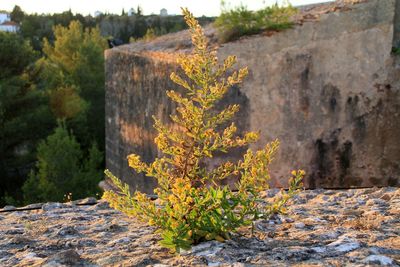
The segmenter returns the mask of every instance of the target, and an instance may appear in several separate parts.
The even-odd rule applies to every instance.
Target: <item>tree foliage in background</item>
[[[24,18],[25,14],[22,10],[17,4],[13,9],[11,13],[10,14],[11,20],[18,23],[22,22],[23,18]]]
[[[228,10],[225,6],[224,2],[222,2],[223,9],[219,17],[216,19],[215,24],[218,29],[220,42],[226,42],[237,39],[242,36],[247,35],[256,34],[268,30],[281,30],[289,28],[293,26],[291,19],[292,16],[297,13],[297,9],[291,6],[288,2],[286,6],[279,6],[277,3],[269,7],[255,11],[250,11],[244,5]]]
[[[73,198],[83,198],[98,192],[97,184],[102,178],[102,172],[104,144],[104,58],[103,54],[106,47],[106,42],[97,28],[85,30],[79,21],[72,21],[68,27],[58,26],[54,27],[55,42],[51,43],[45,38],[43,48],[44,57],[36,62],[36,70],[38,74],[38,84],[49,94],[49,106],[56,118],[64,121],[56,129],[54,133],[38,146],[37,153],[37,173],[33,171],[24,185],[23,189],[25,202],[42,201],[63,201],[65,195],[71,193]],[[72,129],[77,136],[68,133],[68,129]],[[96,144],[100,144],[100,149]]]
[[[400,47],[395,48],[397,47],[393,47],[392,49],[392,53],[395,55],[400,55]]]
[[[97,151],[104,151],[104,50],[107,44],[98,29],[84,29],[81,23],[75,21],[70,23],[69,27],[55,26],[54,30],[55,42],[51,43],[45,39],[43,47],[43,57],[38,60],[39,53],[35,52],[29,44],[20,35],[0,32],[0,135],[1,139],[0,148],[0,169],[2,177],[0,191],[0,204],[4,205],[6,201],[11,204],[21,204],[17,201],[22,199],[21,187],[26,180],[30,170],[35,165],[37,145],[40,140],[46,138],[55,126],[56,119],[65,119],[69,129],[73,129],[81,149],[82,157],[91,158],[91,162],[101,162],[92,168],[85,166],[88,173],[97,173],[97,182],[102,176],[101,171],[104,160],[102,152],[94,153],[93,144],[99,144]],[[45,197],[53,194],[41,193],[41,200],[45,201]],[[100,158],[94,160],[95,155]]]
[[[71,21],[79,21],[85,29],[98,27],[103,37],[121,39],[124,43],[128,43],[130,39],[135,40],[143,37],[150,28],[154,29],[158,36],[165,33],[176,32],[187,27],[182,16],[167,16],[163,17],[156,15],[143,15],[142,8],[138,7],[135,12],[129,16],[125,13],[121,15],[112,14],[108,13],[102,14],[96,17],[88,16],[84,16],[78,13],[74,14],[70,10],[61,13],[49,14],[24,14],[22,17],[20,34],[26,39],[30,41],[35,50],[41,51],[43,47],[43,37],[52,43],[55,39],[53,31],[53,27],[59,25],[67,28]],[[215,18],[202,17],[199,19],[202,24],[213,22]],[[13,9],[22,11],[18,6]]]
[[[169,248],[173,251],[180,251],[204,240],[222,240],[230,238],[230,234],[242,226],[250,225],[256,220],[277,212],[281,212],[284,205],[301,186],[304,171],[293,171],[288,193],[284,193],[272,203],[261,205],[260,192],[268,188],[269,172],[268,167],[279,144],[277,140],[266,145],[264,149],[254,152],[250,148],[239,162],[227,161],[213,169],[204,165],[204,160],[222,152],[226,153],[237,147],[245,147],[259,139],[256,132],[249,132],[240,137],[236,133],[237,129],[234,123],[230,123],[234,115],[239,109],[238,105],[230,105],[221,111],[216,111],[215,107],[226,94],[231,86],[240,84],[248,73],[247,68],[236,71],[226,78],[226,73],[230,71],[236,62],[235,56],[229,56],[220,66],[215,51],[208,48],[208,42],[201,27],[188,10],[184,8],[185,19],[190,29],[194,50],[192,54],[180,56],[178,62],[186,79],[175,73],[171,73],[171,79],[178,85],[183,87],[187,93],[183,95],[175,91],[167,91],[168,97],[178,105],[177,115],[171,115],[172,120],[179,127],[169,127],[155,118],[155,127],[158,132],[155,142],[163,156],[148,164],[141,161],[139,156],[131,154],[128,158],[129,166],[138,172],[157,179],[158,185],[154,192],[158,195],[158,204],[154,202],[144,194],[136,191],[132,197],[127,185],[122,182],[108,171],[105,172],[122,192],[106,191],[103,197],[110,202],[111,206],[126,213],[158,227],[162,237],[161,245]],[[239,192],[234,192],[227,186],[222,186],[220,182],[231,177],[239,178],[235,186]]]
[[[104,149],[104,118],[105,94],[104,85],[105,81],[104,74],[104,51],[107,45],[105,39],[101,36],[98,28],[90,29],[84,29],[82,24],[78,21],[72,21],[68,27],[58,26],[54,26],[54,32],[55,40],[53,45],[45,38],[43,48],[44,57],[36,63],[39,70],[40,78],[45,89],[49,92],[52,111],[60,119],[67,119],[68,124],[79,137],[79,141],[85,149],[89,148],[93,138],[103,151]]]
[[[56,123],[48,107],[48,99],[45,93],[37,88],[30,78],[33,64],[37,58],[37,54],[28,43],[19,35],[12,33],[0,32],[0,177],[0,205],[5,204],[5,195],[10,203],[16,204],[21,197],[21,187],[25,180],[27,174],[35,161],[35,153],[36,147],[41,138],[45,138]]]
[[[30,170],[35,166],[37,146],[40,140],[45,139],[56,127],[56,119],[64,119],[66,127],[74,133],[84,158],[88,157],[92,153],[92,163],[96,154],[100,158],[96,161],[104,160],[102,153],[94,153],[92,144],[97,142],[99,151],[104,151],[104,60],[103,53],[106,46],[105,38],[117,38],[127,42],[131,38],[135,39],[142,38],[149,29],[154,29],[154,35],[177,31],[186,27],[182,16],[172,16],[162,17],[155,15],[145,16],[140,6],[130,17],[125,13],[121,16],[107,13],[96,17],[75,14],[68,10],[62,13],[48,14],[27,14],[19,6],[15,6],[11,13],[11,19],[20,23],[20,31],[16,34],[0,32],[0,198],[0,207],[6,204],[18,205],[22,204],[22,191],[21,187],[28,178]],[[212,21],[212,18],[202,17],[202,22]],[[92,172],[99,172],[97,168],[86,168]]]
[[[102,161],[102,154],[94,143],[89,151],[88,155],[86,158],[79,144],[71,133],[68,133],[65,123],[60,122],[52,135],[48,136],[47,139],[39,144],[37,153],[38,161],[36,166],[37,172],[32,171],[28,179],[23,186],[24,199],[26,203],[49,201],[64,201],[66,195],[71,193],[73,198],[78,199],[96,195],[99,191],[98,184],[102,178],[102,172],[100,169]]]
[[[21,75],[30,64],[32,64],[37,57],[37,53],[35,53],[29,43],[20,36],[16,34],[4,32],[0,31],[0,46],[1,50],[0,57],[0,79],[5,79],[10,78]]]
[[[61,13],[49,14],[25,14],[20,24],[20,34],[26,39],[30,41],[34,49],[41,52],[43,47],[43,39],[46,38],[52,42],[54,41],[54,37],[53,26],[60,25],[66,27],[70,24],[71,21],[78,21],[83,24],[84,24],[86,28],[96,27],[96,22],[92,17],[91,19],[80,14],[74,14],[69,10]]]

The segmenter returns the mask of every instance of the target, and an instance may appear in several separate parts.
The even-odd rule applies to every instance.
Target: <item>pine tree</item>
[[[102,174],[98,171],[102,156],[100,152],[95,145],[91,149],[87,160],[82,164],[82,160],[84,156],[79,144],[71,133],[67,130],[64,122],[59,122],[59,126],[55,130],[46,140],[39,144],[37,155],[38,159],[37,166],[37,172],[32,171],[29,178],[25,183],[23,187],[24,197],[26,203],[42,201],[63,201],[66,195],[71,193],[74,199],[78,199],[90,196],[95,196],[99,191],[97,184],[102,179]]]
[[[257,151],[247,150],[242,160],[235,162],[228,161],[211,170],[202,164],[204,159],[211,158],[218,152],[228,152],[235,147],[246,147],[258,139],[258,133],[248,132],[241,137],[236,135],[237,128],[234,123],[228,124],[239,109],[239,105],[230,105],[218,113],[214,108],[233,85],[240,84],[249,72],[246,67],[225,78],[226,74],[236,64],[236,57],[230,56],[219,66],[215,50],[210,50],[202,28],[187,9],[183,9],[185,19],[190,29],[194,50],[192,54],[179,56],[178,62],[187,80],[176,73],[171,74],[172,81],[185,89],[186,94],[183,95],[175,91],[167,91],[168,97],[177,104],[177,115],[171,115],[171,119],[178,127],[170,128],[155,117],[155,128],[158,132],[155,142],[163,156],[148,164],[141,161],[139,156],[131,154],[128,158],[129,166],[138,171],[157,179],[158,185],[154,192],[158,195],[158,205],[151,200],[144,194],[136,191],[132,197],[127,185],[122,182],[108,171],[105,172],[120,189],[119,193],[108,191],[104,193],[104,198],[109,201],[112,207],[159,227],[162,238],[161,244],[175,251],[189,248],[192,244],[211,239],[222,240],[230,238],[230,234],[242,226],[251,225],[253,221],[272,213],[282,211],[283,206],[301,185],[303,171],[293,171],[289,191],[266,206],[260,205],[260,192],[268,188],[269,173],[268,167],[279,144],[277,140],[267,144],[263,150]],[[226,186],[221,186],[219,182],[230,177],[238,177],[236,193]]]
[[[36,146],[41,139],[46,137],[49,133],[49,129],[55,126],[55,122],[48,107],[48,98],[42,91],[38,90],[32,82],[30,78],[31,67],[36,59],[37,55],[28,42],[18,35],[13,33],[0,32],[0,176],[0,206],[10,203],[17,204],[18,200],[22,198],[22,194],[20,189],[26,178],[32,165],[35,163],[35,154]]]
[[[15,5],[10,15],[11,16],[11,20],[18,23],[21,23],[25,15],[25,14],[20,7],[21,6]]]

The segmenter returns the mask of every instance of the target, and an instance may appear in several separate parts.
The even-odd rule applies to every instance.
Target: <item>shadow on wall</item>
[[[315,154],[311,163],[312,171],[309,177],[309,184],[310,188],[326,187],[330,188],[337,187],[345,188],[363,186],[400,186],[400,181],[397,175],[400,171],[400,147],[395,145],[398,141],[400,134],[400,128],[395,125],[400,125],[400,94],[399,89],[395,89],[390,84],[376,85],[380,98],[376,105],[372,107],[370,112],[357,116],[353,116],[357,113],[360,96],[349,97],[346,102],[345,110],[348,117],[349,124],[344,127],[333,130],[330,134],[315,141]],[[367,162],[375,162],[377,164],[371,165]],[[365,157],[369,157],[368,161],[364,161]],[[393,144],[388,146],[385,144]]]
[[[239,66],[249,66],[250,73],[240,88],[234,88],[220,106],[236,102],[242,106],[236,120],[240,132],[248,130],[260,131],[260,141],[250,148],[259,149],[268,141],[278,138],[282,142],[277,157],[271,166],[272,186],[285,186],[291,169],[303,168],[307,171],[306,187],[354,187],[399,185],[400,165],[400,101],[399,62],[389,54],[393,44],[400,39],[399,8],[400,0],[368,0],[361,4],[351,5],[345,10],[323,14],[317,22],[306,22],[291,29],[268,36],[260,35],[225,44],[218,49],[218,56],[222,58],[232,54],[238,57]],[[132,153],[141,155],[144,161],[151,162],[159,154],[153,141],[156,134],[151,116],[154,115],[165,123],[170,123],[169,114],[174,114],[175,107],[165,94],[165,90],[178,88],[169,79],[170,72],[176,71],[175,59],[181,50],[171,50],[171,43],[178,39],[185,43],[191,42],[186,32],[163,36],[147,46],[143,43],[117,47],[106,52],[106,160],[108,168],[132,187],[151,193],[155,182],[142,175],[137,175],[128,167],[126,157]],[[222,153],[205,164],[215,164],[226,159]],[[239,159],[239,150],[231,160]],[[393,21],[395,21],[395,30],[393,35]]]

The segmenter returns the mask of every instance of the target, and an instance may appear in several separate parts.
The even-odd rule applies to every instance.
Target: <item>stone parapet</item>
[[[323,4],[306,11],[313,16],[304,16],[294,28],[278,33],[266,33],[219,45],[215,41],[215,30],[210,26],[205,28],[212,44],[218,47],[218,55],[221,59],[232,54],[238,56],[238,67],[248,66],[250,73],[242,85],[232,90],[221,104],[236,103],[242,105],[236,121],[241,132],[248,130],[260,130],[261,138],[251,149],[258,149],[277,137],[281,142],[280,150],[271,167],[272,187],[285,187],[291,169],[303,168],[307,171],[306,187],[340,188],[399,185],[400,165],[400,96],[400,74],[399,59],[391,54],[392,47],[398,33],[398,17],[395,11],[400,1],[390,0],[369,0],[355,5]],[[106,158],[107,168],[135,188],[151,194],[156,182],[147,177],[136,174],[127,165],[126,156],[132,153],[140,154],[145,161],[151,162],[159,153],[153,142],[156,133],[152,127],[152,114],[170,124],[169,116],[176,108],[166,96],[165,90],[177,88],[169,79],[169,74],[178,67],[175,63],[177,55],[190,51],[190,37],[187,30],[179,33],[166,35],[148,43],[141,42],[116,48],[106,51]],[[215,164],[227,158],[223,155],[218,155],[208,164]],[[234,151],[232,158],[237,159],[241,151]],[[305,19],[311,17],[312,21]]]

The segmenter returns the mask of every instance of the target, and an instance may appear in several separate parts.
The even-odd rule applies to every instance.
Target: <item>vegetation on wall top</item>
[[[292,16],[297,13],[297,9],[289,4],[285,6],[279,6],[277,3],[273,5],[256,11],[250,11],[243,5],[229,10],[223,6],[223,9],[220,16],[216,19],[215,24],[218,28],[219,42],[228,42],[239,38],[242,36],[256,34],[268,30],[283,30],[292,27],[293,23],[291,19]]]

